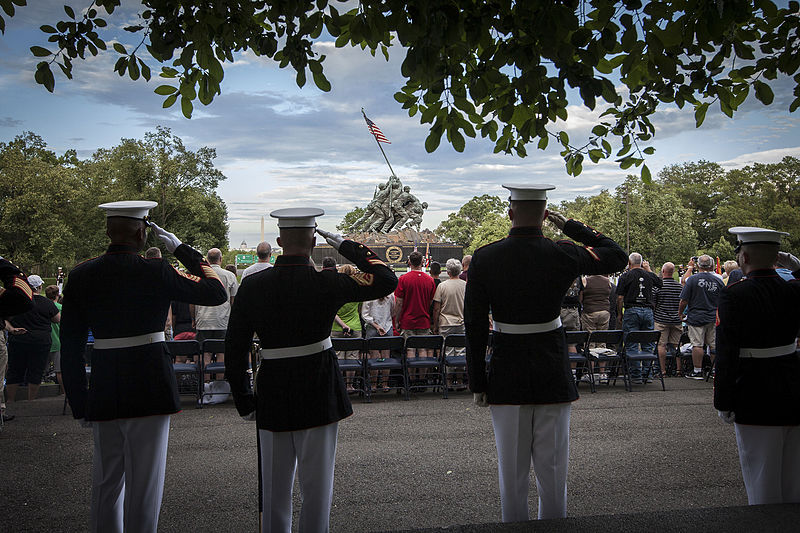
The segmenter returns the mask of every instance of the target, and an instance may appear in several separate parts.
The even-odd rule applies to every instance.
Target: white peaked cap
[[[287,208],[271,211],[270,216],[278,219],[278,228],[314,228],[317,226],[316,221],[316,217],[324,215],[324,210],[317,208]]]
[[[733,227],[728,230],[731,234],[736,235],[740,244],[781,244],[781,236],[788,236],[790,233],[777,231],[764,228],[756,227]]]
[[[119,201],[101,204],[98,207],[106,211],[106,217],[123,217],[144,220],[148,215],[150,210],[158,205],[157,202],[149,201]]]
[[[537,201],[547,201],[547,191],[555,189],[555,185],[545,184],[504,184],[502,186],[510,191],[509,201],[528,201],[532,200]]]

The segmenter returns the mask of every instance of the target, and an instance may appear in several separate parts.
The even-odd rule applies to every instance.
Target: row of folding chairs
[[[633,385],[630,374],[635,364],[642,365],[643,379],[647,373],[652,378],[660,379],[662,390],[666,390],[662,370],[659,364],[657,345],[661,333],[657,331],[631,331],[626,334],[621,330],[598,330],[592,331],[566,331],[566,345],[575,345],[577,350],[569,352],[569,359],[576,367],[576,381],[579,374],[584,373],[589,377],[590,391],[596,392],[596,384],[594,376],[601,368],[605,369],[607,385],[615,384],[618,377],[622,377],[626,391],[632,391]],[[592,353],[589,347],[593,344],[605,344],[612,353]],[[652,350],[644,350],[643,345],[653,345]]]
[[[410,397],[410,393],[414,390],[426,389],[430,387],[441,388],[444,399],[448,397],[449,379],[456,373],[466,373],[466,355],[456,355],[458,351],[466,346],[466,339],[464,334],[452,334],[445,337],[440,335],[423,335],[409,336],[406,340],[401,336],[390,336],[366,338],[332,338],[333,347],[338,353],[347,352],[355,352],[359,354],[357,359],[338,358],[340,370],[344,372],[347,384],[363,395],[366,401],[370,403],[372,394],[377,388],[379,371],[390,371],[389,382],[382,383],[385,388],[402,392],[407,401]],[[369,354],[374,351],[389,351],[389,357],[372,358]],[[426,378],[414,381],[411,376],[417,372],[422,373]],[[426,356],[420,356],[422,350],[428,351]],[[409,357],[408,352],[413,350],[413,355]]]

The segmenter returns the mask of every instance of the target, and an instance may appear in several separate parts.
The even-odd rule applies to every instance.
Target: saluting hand
[[[167,231],[161,228],[153,222],[150,222],[150,226],[152,227],[155,234],[164,244],[168,252],[173,253],[182,243],[174,234]]]
[[[556,211],[550,210],[547,219],[556,226],[559,230],[563,230],[567,220],[562,214]]]
[[[324,238],[328,244],[338,251],[344,239],[341,235],[325,231],[318,228],[317,227],[316,232]]]

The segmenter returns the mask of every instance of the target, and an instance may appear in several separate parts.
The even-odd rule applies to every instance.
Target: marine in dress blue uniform
[[[104,204],[111,243],[105,254],[80,264],[71,271],[64,293],[60,336],[64,386],[74,417],[94,430],[93,476],[90,530],[106,532],[156,532],[162,496],[170,415],[180,410],[177,386],[170,355],[164,342],[164,328],[171,299],[206,305],[216,305],[226,300],[225,290],[213,270],[204,262],[200,253],[181,243],[174,235],[151,223],[156,234],[184,265],[190,273],[181,273],[163,259],[146,259],[139,255],[146,239],[146,214],[157,203],[133,201]],[[94,336],[91,379],[88,388],[84,364],[84,352],[90,327]]]
[[[728,230],[738,236],[737,258],[745,277],[740,281],[727,285],[721,292],[718,310],[716,371],[714,383],[714,404],[724,422],[734,423],[741,467],[749,505],[800,502],[800,360],[800,356],[796,350],[800,321],[798,306],[800,299],[800,280],[783,280],[774,270],[781,236],[787,233],[752,227],[736,227]]]
[[[480,248],[473,254],[466,291],[464,312],[467,340],[467,357],[470,386],[478,405],[490,404],[498,455],[502,518],[506,522],[528,520],[528,491],[531,461],[535,472],[539,498],[539,519],[566,516],[566,480],[568,456],[570,403],[579,397],[571,372],[560,315],[560,306],[563,296],[576,277],[585,274],[608,274],[625,268],[626,254],[613,240],[582,224],[546,210],[546,191],[553,189],[552,185],[503,185],[511,191],[509,216],[513,224],[508,237]],[[547,217],[569,237],[586,245],[582,247],[570,241],[553,242],[542,235],[541,226]],[[485,358],[490,325],[489,312],[493,319],[493,348],[487,376]]]
[[[366,246],[317,229],[340,254],[354,263],[360,271],[353,275],[340,274],[333,270],[316,271],[309,258],[314,245],[315,217],[322,215],[323,210],[296,208],[273,211],[271,215],[279,220],[280,237],[277,242],[285,251],[276,259],[274,267],[252,274],[243,280],[231,311],[226,340],[226,372],[239,414],[247,420],[257,420],[261,471],[261,527],[263,532],[291,532],[293,479],[297,469],[303,498],[299,529],[305,532],[328,531],[338,422],[353,413],[329,334],[337,311],[344,303],[377,299],[391,293],[397,285],[396,275]],[[255,380],[255,394],[251,389],[247,373],[250,346],[255,332],[260,340],[261,360]]]

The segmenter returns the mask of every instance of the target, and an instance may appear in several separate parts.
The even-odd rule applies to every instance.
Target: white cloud
[[[756,163],[768,164],[780,162],[783,158],[788,156],[795,157],[800,157],[800,145],[793,147],[781,148],[743,154],[729,160],[719,163],[725,168],[730,169],[739,168]]]

